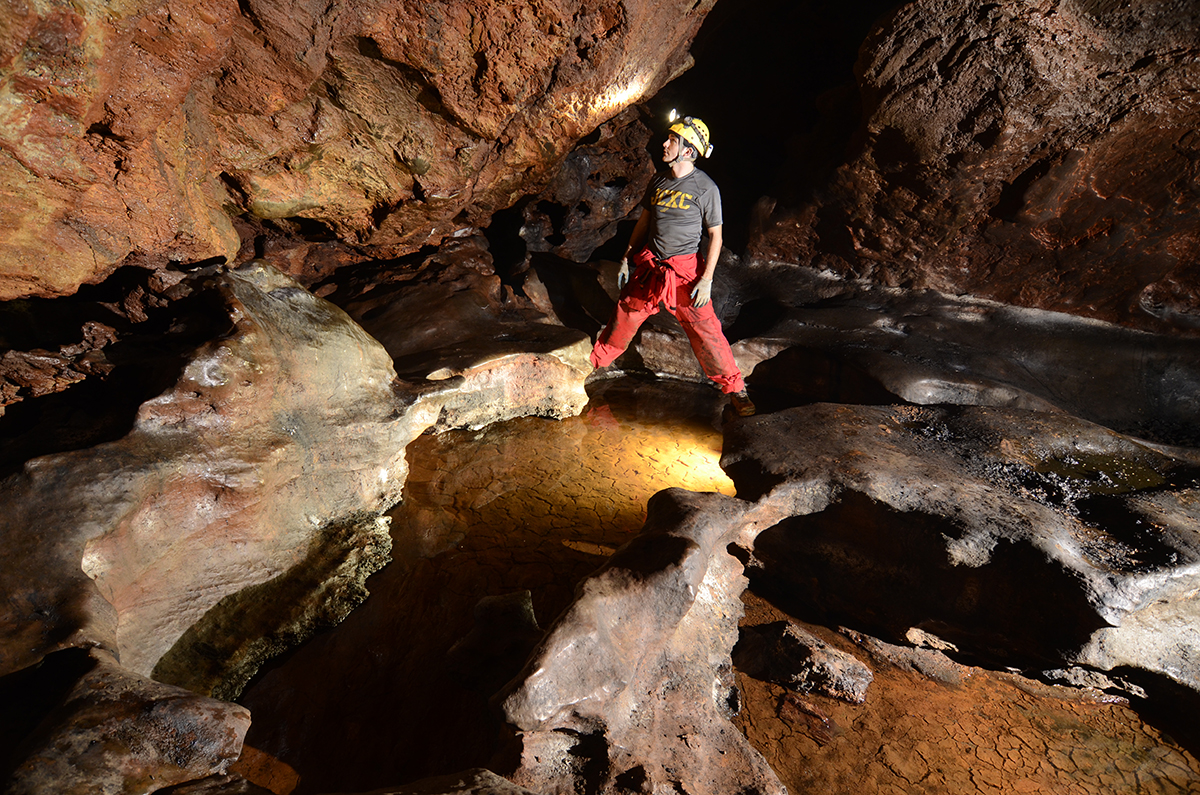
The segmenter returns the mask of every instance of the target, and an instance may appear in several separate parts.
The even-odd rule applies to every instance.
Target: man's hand
[[[624,286],[628,283],[630,275],[629,266],[627,258],[622,258],[617,275],[617,284],[618,290],[622,290]]]
[[[696,283],[690,294],[693,306],[699,309],[709,303],[711,296],[712,279],[701,278]]]

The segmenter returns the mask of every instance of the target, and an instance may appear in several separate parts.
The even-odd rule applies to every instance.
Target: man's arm
[[[644,244],[651,216],[644,207],[637,221],[629,242],[620,261],[620,265],[617,275],[617,289],[621,291],[630,280],[630,270],[628,260],[630,253],[641,249]]]
[[[706,230],[709,236],[709,244],[706,259],[705,266],[700,278],[711,281],[715,272],[722,248],[722,225],[717,225]]]
[[[623,256],[621,260],[626,260],[632,252],[639,250],[643,247],[648,230],[651,217],[649,212],[643,208],[631,236]]]
[[[709,236],[709,244],[704,267],[700,277],[691,293],[693,305],[698,308],[704,306],[710,302],[712,281],[720,255],[722,244],[722,226],[718,225],[707,229]]]

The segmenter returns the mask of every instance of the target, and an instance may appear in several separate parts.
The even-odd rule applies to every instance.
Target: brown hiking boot
[[[756,412],[756,408],[749,396],[745,388],[740,391],[735,393],[731,393],[730,398],[730,404],[738,416],[743,417],[753,416]]]

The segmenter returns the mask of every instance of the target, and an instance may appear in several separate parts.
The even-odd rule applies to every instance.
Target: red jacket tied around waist
[[[632,255],[634,270],[625,296],[639,308],[646,305],[656,305],[661,301],[672,313],[676,309],[678,288],[681,284],[686,287],[698,279],[699,261],[698,253],[680,255],[660,260],[648,247],[641,249]]]

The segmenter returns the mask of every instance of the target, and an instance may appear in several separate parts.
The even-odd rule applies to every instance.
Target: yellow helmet
[[[701,119],[690,116],[679,117],[676,111],[672,110],[669,119],[672,123],[668,131],[675,133],[695,149],[700,156],[710,157],[713,150],[708,127]]]

